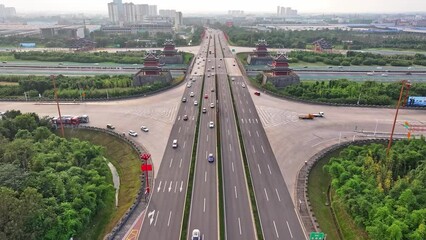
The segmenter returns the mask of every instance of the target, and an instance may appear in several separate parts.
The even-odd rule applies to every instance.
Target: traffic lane
[[[255,123],[256,115],[254,110],[252,113],[243,113],[242,110],[238,109],[242,120],[243,129],[244,133],[243,134],[248,160],[251,171],[258,203],[258,207],[262,221],[262,226],[265,226],[264,233],[266,239],[275,238],[279,238],[280,235],[293,238],[293,235],[303,237],[303,232],[300,227],[295,226],[293,227],[289,226],[294,224],[295,220],[297,224],[297,217],[294,213],[292,214],[284,209],[280,209],[280,204],[281,198],[278,189],[275,187],[275,193],[278,198],[271,198],[274,191],[269,187],[284,185],[283,179],[280,185],[275,185],[280,183],[277,179],[274,183],[272,178],[267,176],[262,178],[262,168],[260,165],[265,162],[272,164],[274,157],[272,152],[266,153],[264,148],[261,144],[261,142],[267,142],[266,135],[262,138],[261,126],[260,122]],[[250,129],[255,130],[257,134],[259,134],[258,138],[249,136]],[[291,200],[285,203],[288,206],[293,206]],[[243,90],[235,89],[240,92],[240,99]],[[276,178],[282,178],[281,175],[276,174]],[[263,159],[262,162],[257,162],[258,159]],[[283,215],[287,217],[284,223]],[[239,99],[241,103],[247,101],[243,100]],[[259,156],[260,152],[264,154],[264,156]],[[268,224],[264,222],[267,221],[273,221]],[[287,225],[287,228],[281,228],[286,225]],[[257,181],[256,179],[262,179],[261,181]],[[288,192],[287,193],[289,200],[290,198]],[[279,215],[275,214],[280,211]],[[286,194],[284,190],[283,196]],[[265,229],[267,225],[269,229]],[[264,173],[267,171],[264,168]]]
[[[221,110],[221,122],[226,124],[221,124],[221,131],[222,151],[223,173],[225,197],[225,218],[227,229],[226,236],[227,234],[228,239],[255,239],[254,225],[249,200],[248,201],[247,186],[242,161],[241,151],[238,140],[234,114],[232,107],[225,111],[223,102],[231,101],[230,94],[222,94],[224,95],[219,102],[219,107]]]
[[[304,237],[304,234],[298,221],[291,198],[280,171],[275,171],[279,169],[278,165],[265,133],[257,112],[254,108],[253,102],[249,99],[251,96],[241,97],[249,100],[246,101],[242,100],[242,102],[248,102],[248,107],[255,110],[241,114],[245,119],[244,123],[247,131],[250,129],[256,130],[256,134],[253,138],[249,137],[248,142],[251,146],[250,152],[251,150],[250,156],[256,158],[251,162],[255,162],[258,172],[255,174],[259,174],[258,179],[261,179],[262,169],[264,173],[269,171],[271,176],[267,177],[263,177],[265,198],[262,200],[270,201],[269,197],[275,190],[276,198],[271,198],[271,202],[268,207],[276,205],[273,209],[279,210],[281,199],[287,207],[281,210],[287,217],[284,225],[283,219],[276,215],[274,216],[274,212],[271,212],[271,216],[266,216],[265,219],[279,219],[277,220],[273,220],[274,226],[278,224],[281,226],[287,225],[288,231],[284,231],[282,234],[290,234],[286,236],[293,236]],[[276,231],[274,227],[276,237],[280,236],[280,226]],[[257,162],[256,164],[256,159],[263,159],[262,162]],[[239,93],[248,91],[245,89],[241,89]],[[266,163],[268,167],[267,171],[263,163]],[[251,166],[252,171],[256,168],[255,166]],[[272,174],[271,169],[276,173]],[[253,179],[257,177],[254,174]],[[260,200],[260,205],[263,203]],[[248,137],[246,133],[245,138]]]

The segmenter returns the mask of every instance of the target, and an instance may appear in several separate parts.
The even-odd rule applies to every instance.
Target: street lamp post
[[[403,94],[405,88],[409,89],[411,85],[407,80],[404,80],[400,83],[402,84],[400,92],[399,100],[398,101],[395,115],[394,119],[391,133],[388,145],[386,152],[386,156],[389,156],[389,152],[392,144],[394,131],[395,129],[396,122],[399,111]]]

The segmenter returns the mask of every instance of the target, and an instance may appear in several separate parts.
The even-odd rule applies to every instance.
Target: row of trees
[[[355,81],[350,81],[346,79],[337,80],[309,82],[308,81],[293,85],[291,85],[283,89],[278,89],[268,82],[264,87],[266,89],[285,96],[290,96],[305,100],[309,100],[321,102],[332,103],[358,104],[379,105],[393,105],[398,99],[401,86],[399,82],[391,83],[383,83],[372,81],[359,82]],[[410,95],[417,96],[426,96],[426,83],[413,83],[410,89]],[[256,78],[257,83],[260,84],[262,80],[262,76],[260,73]]]
[[[114,189],[111,183],[107,181],[111,174],[106,163],[103,158],[102,149],[87,142],[83,142],[76,139],[67,140],[54,135],[49,129],[49,123],[47,119],[41,119],[35,114],[22,114],[18,111],[11,111],[5,113],[0,121],[0,197],[2,204],[0,204],[0,239],[68,239],[77,235],[90,225],[91,220],[95,214],[102,210],[106,203],[114,200]]]
[[[421,65],[426,66],[426,55],[420,54],[415,54],[414,56],[408,55],[384,55],[378,54],[348,51],[346,55],[329,53],[320,53],[301,51],[293,51],[289,53],[290,61],[294,63],[301,61],[305,62],[314,63],[321,62],[328,65],[340,66],[361,65],[369,66],[373,65],[384,66],[388,65],[395,66],[402,66]]]
[[[336,30],[312,30],[290,31],[278,30],[258,31],[235,26],[231,27],[217,23],[213,26],[222,30],[228,35],[231,42],[239,46],[254,46],[258,39],[266,39],[270,47],[279,48],[298,48],[303,49],[316,40],[323,38],[335,46],[340,46],[344,49],[349,49],[356,50],[368,48],[383,48],[406,49],[411,49],[426,50],[426,35],[419,33],[396,32],[390,33],[376,33],[356,31]]]
[[[169,86],[172,83],[156,82],[138,87],[133,87],[133,81],[131,76],[123,75],[111,76],[105,75],[78,77],[71,77],[60,75],[56,76],[56,82],[58,90],[58,96],[61,98],[71,99],[90,98],[99,98],[114,97],[138,95],[148,93]],[[44,98],[54,99],[54,91],[53,84],[50,77],[42,76],[31,76],[0,76],[0,82],[17,82],[19,85],[0,85],[0,98],[6,98],[19,96],[20,97],[24,95],[24,91],[31,98],[38,98],[39,94]]]
[[[334,157],[324,168],[332,177],[332,187],[336,194],[334,201],[340,201],[359,226],[365,228],[370,238],[374,240],[388,239],[399,240],[426,240],[426,142],[424,138],[396,142],[393,147],[388,158],[386,154],[386,149],[383,145],[375,144],[364,146],[352,146],[342,151],[338,157]]]

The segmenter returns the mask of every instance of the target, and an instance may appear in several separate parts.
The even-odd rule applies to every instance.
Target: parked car
[[[108,124],[106,125],[107,129],[115,129],[115,125],[114,127],[112,124]]]
[[[150,130],[145,126],[141,126],[141,130],[145,132],[148,132]]]
[[[260,96],[260,92],[257,91],[253,93],[256,94],[254,95]]]
[[[135,131],[131,130],[129,130],[129,134],[130,136],[137,137],[138,135]]]

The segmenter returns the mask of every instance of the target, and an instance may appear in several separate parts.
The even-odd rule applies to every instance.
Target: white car
[[[141,126],[141,130],[145,132],[148,132],[150,130],[145,126]]]
[[[235,77],[232,77],[231,80],[234,81],[235,81]]]
[[[199,230],[198,229],[194,229],[192,233],[192,235],[191,240],[201,240],[201,235]]]
[[[190,95],[190,97],[194,97],[194,92],[191,92]]]
[[[244,83],[242,84],[242,88],[245,88],[246,87]]]
[[[215,104],[214,103],[210,103],[210,108],[214,108],[215,106]]]
[[[135,131],[131,130],[129,130],[129,134],[130,136],[137,137],[138,135]]]
[[[194,101],[194,105],[197,106],[198,104],[198,102],[196,101]]]
[[[212,121],[210,121],[209,126],[209,128],[214,128],[214,122]]]

